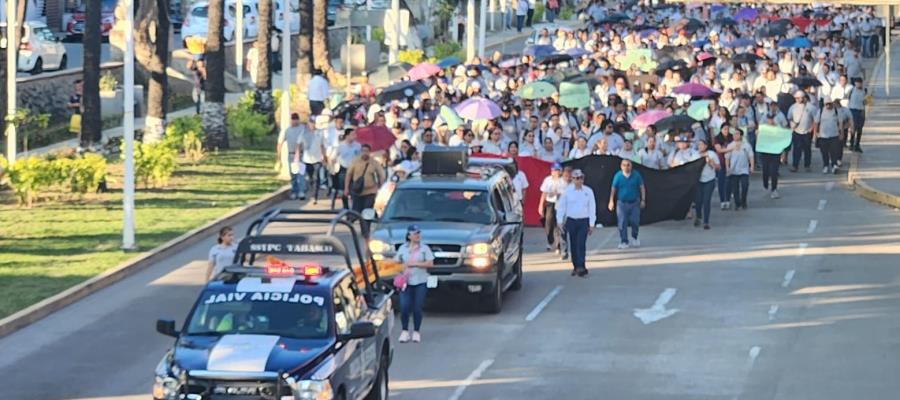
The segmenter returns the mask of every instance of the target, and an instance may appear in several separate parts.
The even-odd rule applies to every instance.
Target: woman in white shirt
[[[233,264],[237,248],[236,244],[233,243],[234,237],[233,228],[227,226],[220,229],[217,240],[217,244],[210,249],[208,255],[208,264],[206,274],[208,281],[214,278],[223,271],[225,267]]]
[[[703,226],[706,230],[710,229],[709,222],[712,194],[716,185],[716,171],[720,168],[719,159],[716,153],[709,151],[709,145],[705,139],[698,142],[698,147],[699,155],[706,161],[699,180],[700,182],[694,204],[695,208],[695,213],[694,226],[699,227],[702,219]]]
[[[561,161],[561,155],[556,149],[551,138],[548,137],[543,140],[543,146],[540,150],[539,158],[544,161],[551,162],[557,162]]]
[[[646,140],[646,145],[638,153],[640,164],[652,169],[662,170],[667,168],[664,154],[656,147],[657,140],[655,136],[648,136]]]
[[[404,283],[400,289],[400,301],[402,330],[398,342],[403,343],[409,342],[410,338],[408,327],[410,312],[413,314],[414,328],[411,338],[416,343],[421,341],[420,329],[423,317],[423,310],[429,276],[427,269],[434,265],[434,255],[429,246],[421,242],[421,231],[417,225],[410,225],[407,230],[406,242],[397,251],[393,261],[403,264],[402,276],[406,277]]]
[[[535,134],[532,130],[527,130],[524,134],[521,142],[519,146],[519,156],[526,157],[538,157],[538,150],[535,144]]]
[[[586,156],[591,154],[590,150],[587,147],[587,139],[583,136],[579,135],[575,142],[575,146],[571,150],[568,155],[568,159],[572,160],[582,158]]]

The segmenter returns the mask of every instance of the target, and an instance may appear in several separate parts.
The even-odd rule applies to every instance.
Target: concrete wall
[[[67,106],[69,98],[74,92],[74,82],[82,77],[82,68],[51,72],[46,72],[34,77],[17,78],[17,107],[30,110],[36,113],[50,113],[52,124],[68,121],[69,113]],[[123,79],[122,63],[110,62],[101,65],[101,75],[110,70],[120,83]]]

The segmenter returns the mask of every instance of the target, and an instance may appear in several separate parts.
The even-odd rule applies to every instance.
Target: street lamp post
[[[134,4],[134,0],[123,0],[126,9],[125,24],[124,85],[123,127],[125,146],[125,169],[123,189],[123,231],[122,248],[126,250],[135,249],[134,183],[134,89]]]
[[[19,44],[14,42],[16,35],[16,0],[6,0],[7,9],[6,13],[7,25],[7,41],[6,45],[7,57],[7,107],[6,114],[7,120],[6,131],[7,141],[6,158],[11,165],[15,161],[16,155],[16,144],[17,140],[16,127],[12,120],[15,116],[16,112],[16,84],[17,64],[16,51]]]
[[[484,59],[485,55],[485,40],[487,24],[486,7],[486,0],[480,0],[479,18],[479,22],[478,53],[479,58]]]
[[[243,0],[238,0],[236,3],[236,25],[233,37],[235,38],[235,52],[236,74],[238,82],[242,82],[243,74],[243,65],[244,51],[243,47],[244,43],[244,19]],[[226,6],[226,13],[227,11],[227,4]]]
[[[466,30],[466,63],[470,62],[476,55],[475,40],[475,0],[468,0],[467,3]]]
[[[291,14],[287,12],[289,4],[289,0],[284,0],[285,7],[285,11],[282,15],[283,21],[283,28],[281,31],[281,71],[282,76],[281,83],[282,92],[280,102],[280,114],[279,118],[280,122],[280,138],[286,138],[286,131],[290,125],[290,85],[291,67],[290,63],[291,57],[290,51],[291,33],[289,19]],[[290,163],[293,161],[288,159],[288,149],[282,139],[277,146],[281,146],[280,159],[281,171],[288,171],[288,177],[290,177]]]

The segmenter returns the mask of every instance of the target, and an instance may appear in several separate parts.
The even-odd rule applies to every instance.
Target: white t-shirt
[[[514,191],[516,198],[519,202],[523,202],[524,200],[525,189],[529,187],[528,181],[525,175],[522,171],[517,171],[517,175],[512,179],[512,183]]]
[[[306,129],[298,138],[298,143],[303,145],[301,161],[306,164],[310,164],[321,163],[323,160],[323,156],[322,151],[323,141],[321,136],[317,130],[313,131]]]
[[[553,176],[548,176],[543,181],[540,188],[541,192],[546,194],[545,201],[555,203],[558,199],[560,194],[564,191],[565,187],[565,182],[562,177],[556,178],[551,177]]]
[[[212,277],[214,277],[223,271],[225,267],[233,264],[235,255],[237,249],[237,245],[233,244],[229,246],[223,246],[220,244],[215,244],[210,250],[208,254],[208,261],[213,263]]]

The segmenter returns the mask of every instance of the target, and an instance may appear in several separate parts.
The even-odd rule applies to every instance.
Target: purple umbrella
[[[454,107],[454,109],[460,117],[469,120],[486,120],[493,119],[499,116],[501,111],[498,105],[492,101],[481,97],[474,97],[466,100]]]
[[[686,83],[681,85],[674,88],[673,92],[677,94],[682,94],[689,95],[693,97],[708,97],[713,96],[719,94],[719,92],[715,91],[704,85],[696,83]]]
[[[756,9],[748,7],[744,7],[737,12],[734,16],[734,20],[739,21],[744,20],[748,20],[748,21],[756,19],[758,16],[758,12]]]
[[[671,113],[667,110],[650,110],[636,116],[631,122],[631,126],[635,129],[644,129],[662,119],[671,115]]]

